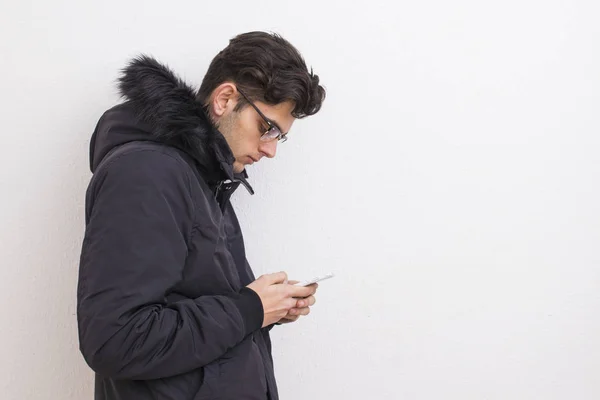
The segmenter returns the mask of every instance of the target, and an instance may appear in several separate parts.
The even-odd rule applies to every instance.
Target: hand
[[[263,305],[264,313],[263,328],[279,321],[288,315],[289,311],[293,308],[306,308],[310,305],[308,298],[314,295],[316,290],[316,285],[312,285],[304,287],[298,287],[291,284],[287,283],[287,274],[284,272],[264,275],[248,285],[247,287],[255,291],[259,296]],[[303,304],[303,307],[298,307],[299,304]]]
[[[282,324],[289,323],[297,321],[301,316],[307,316],[310,312],[310,308],[315,304],[316,300],[314,294],[306,298],[297,300],[296,306],[288,311],[288,313],[277,323]],[[317,282],[314,284],[307,286],[310,287],[314,287],[316,293],[318,286]],[[290,281],[289,283],[293,285],[300,281]]]

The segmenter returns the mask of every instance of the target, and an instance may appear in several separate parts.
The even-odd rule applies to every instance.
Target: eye
[[[269,129],[269,126],[264,123],[260,123],[259,121],[258,126],[258,128],[261,134],[262,134],[266,133]]]

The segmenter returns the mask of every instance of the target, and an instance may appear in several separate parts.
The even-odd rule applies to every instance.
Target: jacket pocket
[[[267,385],[265,373],[265,366],[259,349],[251,335],[242,342],[219,359],[218,378],[215,382],[215,387],[222,399],[265,399],[267,395]]]
[[[208,391],[208,383],[206,377],[206,372],[202,369],[198,369],[190,372],[166,378],[143,381],[138,382],[144,383],[149,394],[148,399],[159,400],[195,400],[198,393],[203,393]]]
[[[202,383],[200,387],[195,394],[193,398],[195,400],[215,400],[220,398],[219,391],[216,385],[218,381],[220,373],[219,372],[220,367],[218,359],[202,368],[203,372],[203,379]]]

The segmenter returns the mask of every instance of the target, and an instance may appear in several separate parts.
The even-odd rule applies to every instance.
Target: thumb
[[[288,278],[286,273],[282,271],[283,272],[279,272],[266,275],[268,281],[270,285],[274,284],[283,283],[287,282],[287,278]]]

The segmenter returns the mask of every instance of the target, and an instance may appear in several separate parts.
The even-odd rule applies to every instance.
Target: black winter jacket
[[[246,181],[246,175],[232,172],[233,156],[224,138],[210,122],[204,109],[195,101],[194,91],[164,66],[148,56],[134,59],[124,70],[119,85],[125,102],[107,111],[98,122],[90,145],[90,165],[93,175],[86,194],[86,228],[80,263],[77,297],[77,308],[80,348],[85,360],[96,373],[95,400],[195,399],[250,400],[278,399],[268,328],[261,329],[264,315],[260,297],[245,286],[256,279],[246,259],[241,229],[229,199],[233,191],[241,184],[252,190]]]

